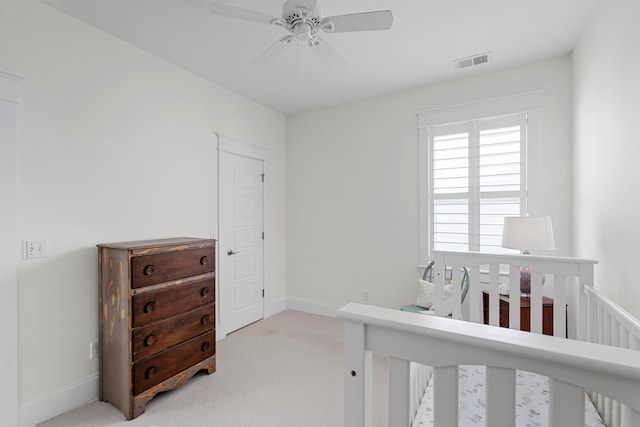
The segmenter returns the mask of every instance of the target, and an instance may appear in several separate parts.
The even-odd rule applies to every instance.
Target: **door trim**
[[[269,247],[268,243],[271,235],[271,231],[269,217],[269,189],[270,165],[269,161],[270,155],[270,148],[232,138],[222,134],[216,133],[218,141],[218,152],[222,151],[263,161],[263,172],[265,175],[263,191],[263,226],[265,234],[263,246],[263,287],[265,294],[265,298],[263,298],[263,310],[265,318],[268,317],[267,310],[269,295],[269,282],[268,282],[270,266],[269,265]],[[218,158],[218,237],[220,228],[220,172],[221,170],[219,162],[220,156]],[[222,328],[219,321],[219,315],[216,319],[217,342],[226,336],[226,329]],[[218,282],[216,288],[216,301],[219,301],[220,283]],[[220,251],[216,251],[216,265],[219,265]],[[222,246],[218,242],[218,249]],[[215,312],[220,313],[218,307]]]
[[[3,261],[0,267],[0,282],[3,297],[0,303],[0,316],[3,340],[0,361],[0,374],[3,379],[0,389],[2,400],[0,407],[8,425],[18,425],[19,419],[18,336],[18,260],[17,183],[17,88],[22,78],[0,71],[0,101],[6,109],[7,116],[0,117],[0,139],[4,141],[0,147],[0,197],[3,201],[4,208],[0,214],[0,235],[8,237],[0,242],[0,256]]]

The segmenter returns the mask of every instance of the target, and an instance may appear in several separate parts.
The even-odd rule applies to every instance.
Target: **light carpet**
[[[147,404],[145,413],[129,422],[119,410],[106,402],[93,402],[40,424],[41,427],[76,426],[125,426],[132,427],[205,426],[226,427],[254,426],[275,427],[294,426],[299,427],[342,426],[344,410],[343,397],[343,322],[337,319],[288,310],[232,333],[217,343],[217,371],[210,375],[201,372],[180,388],[158,395]],[[387,426],[387,378],[388,366],[385,358],[374,355],[373,367],[374,371],[374,426]]]

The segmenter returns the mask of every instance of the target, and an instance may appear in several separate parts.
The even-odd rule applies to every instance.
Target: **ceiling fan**
[[[268,65],[284,52],[286,48],[295,41],[307,44],[311,49],[327,66],[333,67],[347,64],[342,57],[328,42],[319,36],[320,31],[328,33],[382,30],[386,30],[391,27],[393,20],[392,11],[386,10],[332,16],[323,18],[320,6],[317,0],[288,0],[283,4],[282,17],[277,17],[255,11],[215,2],[210,4],[210,10],[212,14],[243,20],[283,27],[290,33],[282,37],[260,55],[254,62],[260,65]]]

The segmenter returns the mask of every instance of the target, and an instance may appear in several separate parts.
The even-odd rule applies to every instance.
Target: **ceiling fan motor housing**
[[[307,20],[313,21],[316,26],[319,24],[322,13],[321,8],[317,0],[289,0],[284,3],[282,16],[289,25],[293,24],[297,21],[306,19]],[[301,16],[300,12],[306,12],[307,16]]]
[[[283,7],[283,19],[288,26],[289,31],[294,35],[297,40],[305,42],[313,40],[315,35],[319,32],[321,24],[321,9],[317,0],[288,0]]]

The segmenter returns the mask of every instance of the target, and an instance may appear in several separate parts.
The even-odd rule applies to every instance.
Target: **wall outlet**
[[[369,299],[369,295],[368,291],[364,290],[362,293],[362,300],[364,301],[368,301]]]
[[[48,242],[45,240],[33,240],[31,241],[23,241],[23,259],[46,258],[48,257]]]
[[[89,359],[94,359],[98,357],[98,342],[96,341],[89,343]]]

